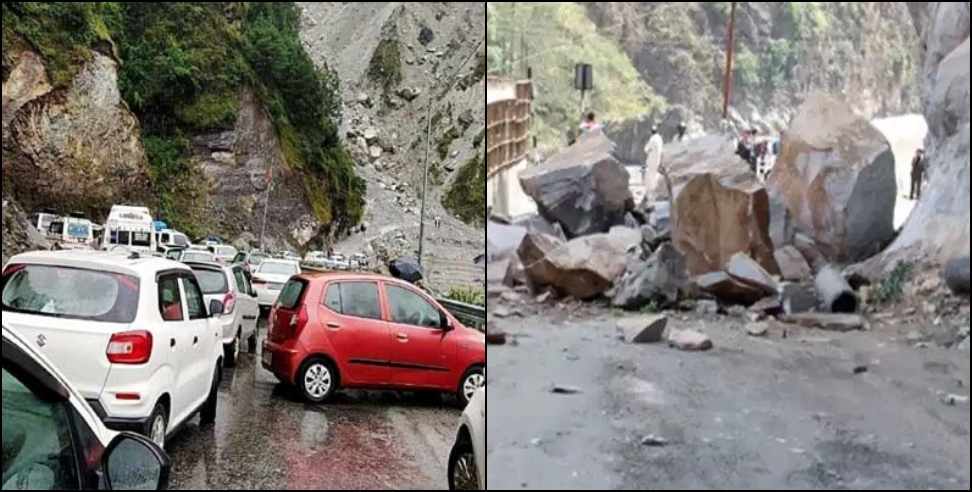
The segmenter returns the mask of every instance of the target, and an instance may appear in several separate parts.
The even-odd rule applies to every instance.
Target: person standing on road
[[[684,139],[687,128],[684,122],[678,124],[677,131],[677,141],[681,143]]]
[[[594,112],[589,112],[586,116],[580,126],[581,133],[585,134],[601,130],[602,126],[596,122],[596,116]]]
[[[663,147],[663,140],[656,126],[651,127],[651,135],[644,149],[646,156],[646,161],[642,168],[642,183],[645,188],[646,196],[650,196],[654,191],[661,162]]]
[[[924,153],[923,149],[918,149],[912,161],[911,178],[911,184],[910,199],[915,200],[920,199],[923,179],[926,167]]]

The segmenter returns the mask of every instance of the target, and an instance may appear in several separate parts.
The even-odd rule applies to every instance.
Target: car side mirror
[[[224,313],[224,309],[225,309],[224,305],[221,301],[213,299],[210,303],[209,310],[210,308],[210,317],[216,317],[220,316]]]
[[[455,328],[449,317],[444,313],[440,311],[440,328],[446,332],[453,331]]]
[[[170,462],[167,454],[148,438],[132,433],[122,433],[113,440],[106,450],[103,459],[103,468],[108,485],[108,490],[167,490],[170,468]]]

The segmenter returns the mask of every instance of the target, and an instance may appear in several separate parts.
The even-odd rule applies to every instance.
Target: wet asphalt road
[[[288,490],[299,489],[337,490],[362,489],[442,490],[447,488],[447,461],[461,413],[449,397],[388,392],[341,392],[331,404],[319,406],[302,403],[294,392],[278,384],[275,377],[261,367],[259,354],[241,354],[240,366],[226,371],[221,387],[217,423],[213,427],[201,428],[196,417],[166,444],[172,463],[171,488],[175,490],[238,489]],[[261,322],[261,341],[266,331]]]
[[[885,333],[865,332],[842,335],[806,329],[759,339],[746,336],[740,323],[728,319],[671,321],[669,327],[701,329],[712,338],[716,349],[705,353],[683,353],[662,345],[631,346],[618,340],[613,314],[607,311],[568,320],[564,312],[504,321],[502,328],[516,338],[518,345],[489,348],[490,387],[487,446],[488,484],[500,489],[791,489],[970,489],[969,405],[948,406],[939,401],[939,392],[969,396],[969,353],[937,348],[919,350],[890,341]],[[642,439],[653,434],[669,441],[666,447],[643,446]],[[553,385],[573,386],[583,391],[575,395],[551,394]],[[869,368],[864,374],[853,374],[859,364]]]

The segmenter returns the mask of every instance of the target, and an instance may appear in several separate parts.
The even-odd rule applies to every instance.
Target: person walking
[[[585,134],[593,132],[602,130],[602,126],[596,121],[596,116],[594,112],[589,112],[581,123],[580,128],[582,134]]]
[[[912,161],[911,178],[911,189],[909,198],[912,200],[916,200],[920,199],[922,187],[922,183],[926,169],[924,152],[923,149],[918,149]]]
[[[646,196],[650,196],[654,192],[660,167],[663,149],[663,140],[656,126],[651,127],[651,135],[644,149],[646,156],[646,160],[642,168],[642,183],[645,188]]]

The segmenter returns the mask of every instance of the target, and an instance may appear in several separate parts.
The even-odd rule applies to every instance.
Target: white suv
[[[63,252],[31,252],[11,258],[2,273],[2,316],[4,324],[18,331],[55,365],[91,405],[108,428],[119,431],[130,430],[145,434],[161,447],[172,432],[198,412],[204,425],[214,423],[223,352],[221,326],[217,319],[210,319],[209,311],[219,317],[224,307],[216,300],[208,308],[194,273],[187,266],[160,258],[119,255],[105,252]]]
[[[479,390],[471,400],[462,417],[456,442],[450,455],[448,472],[450,490],[485,490],[486,479],[485,452],[486,428],[486,392],[485,388]]]
[[[194,272],[202,290],[207,304],[218,299],[224,306],[223,313],[219,319],[222,326],[222,339],[224,350],[224,366],[235,367],[243,342],[247,340],[249,353],[255,353],[257,344],[257,323],[259,311],[256,295],[246,277],[242,265],[226,266],[214,263],[194,263],[186,263]]]

